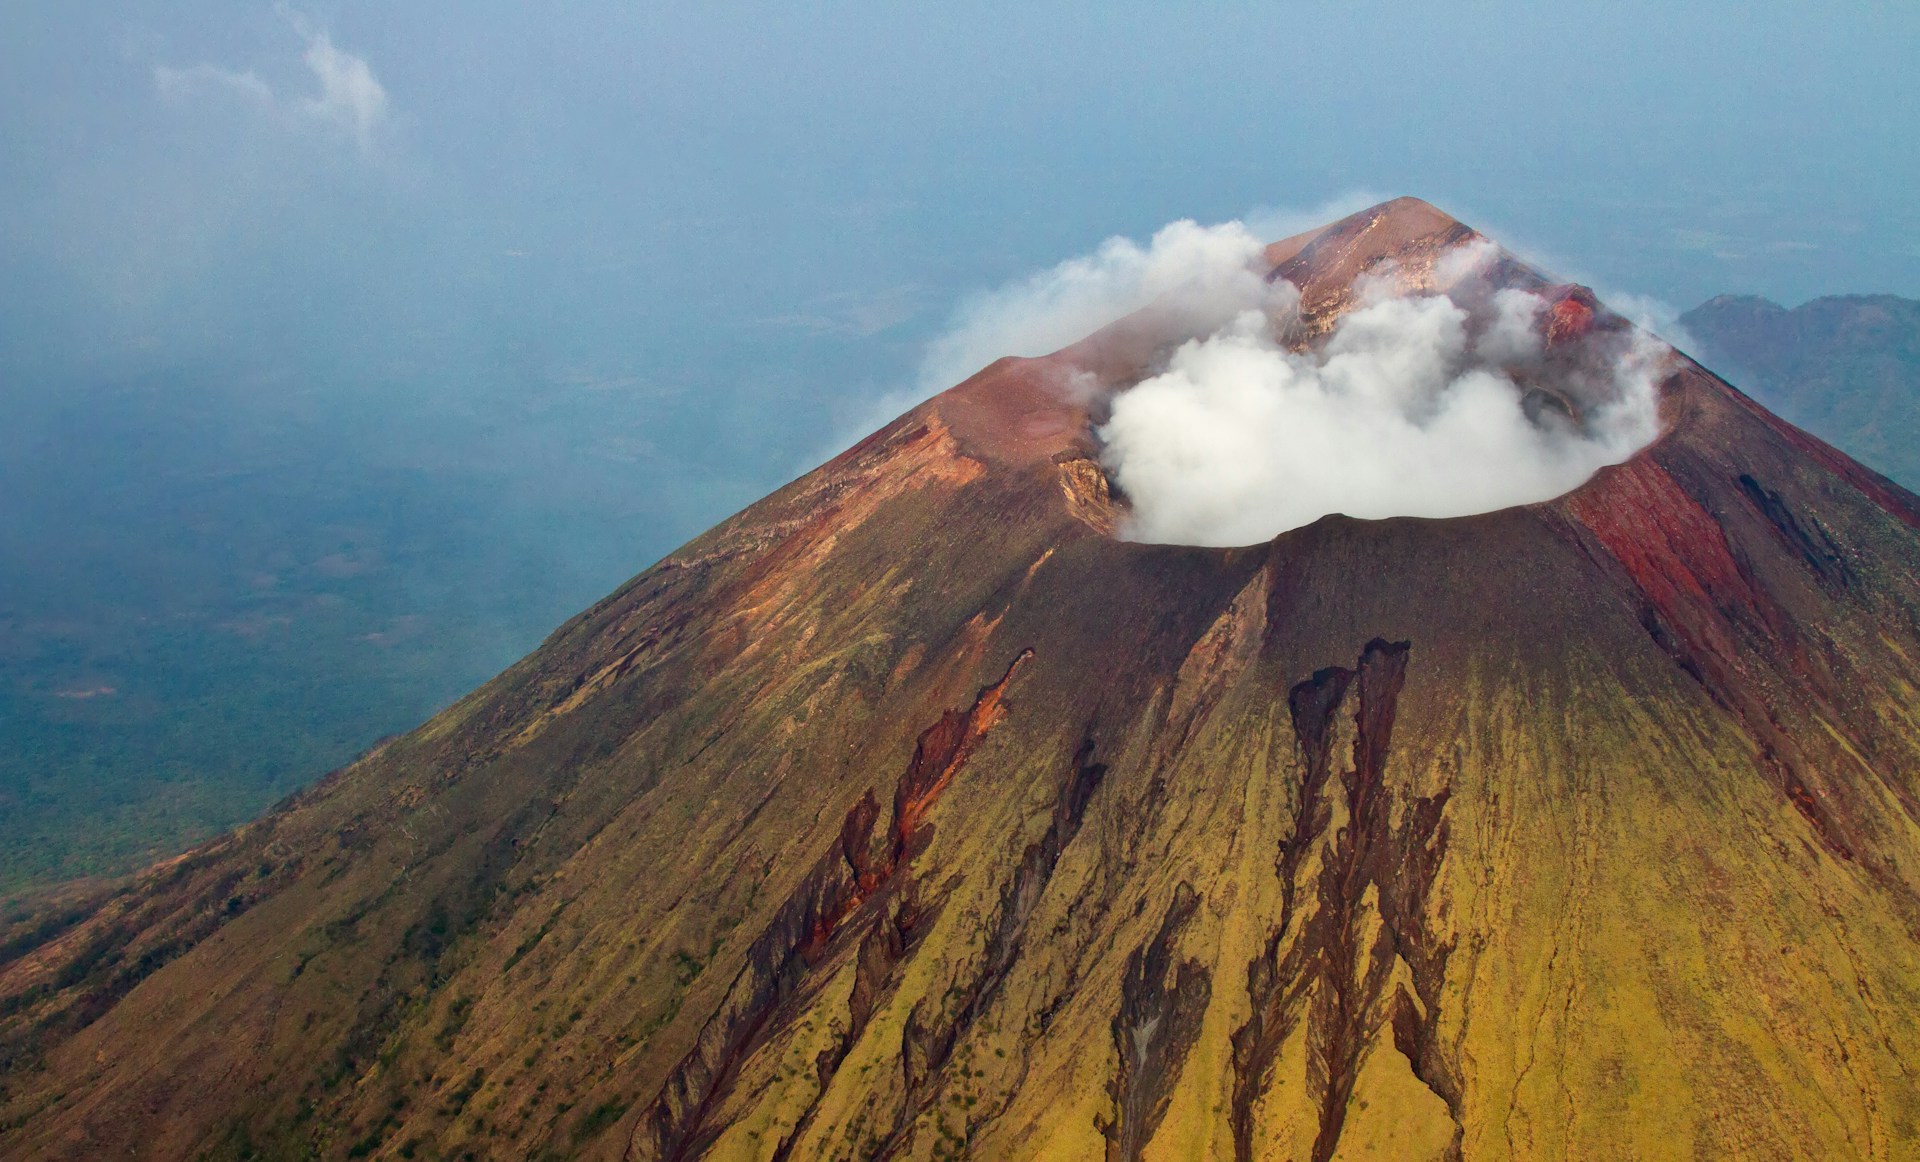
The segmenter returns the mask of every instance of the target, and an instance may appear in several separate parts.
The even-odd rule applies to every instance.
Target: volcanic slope
[[[435,719],[237,831],[123,884],[48,894],[12,911],[0,936],[5,1157],[516,1157],[836,1159],[1915,1158],[1920,1151],[1920,502],[1675,355],[1661,383],[1664,436],[1561,499],[1458,520],[1323,520],[1259,546],[1229,550],[1125,543],[1090,432],[1100,393],[1054,390],[1069,371],[1123,385],[1165,351],[1151,311],[1046,360],[1002,360],[689,544],[556,632],[539,650]],[[1426,287],[1475,233],[1424,203],[1403,198],[1272,247],[1267,258],[1300,289],[1307,332],[1327,330],[1365,273]],[[1498,277],[1548,296],[1560,335],[1625,326],[1591,299],[1502,257]]]

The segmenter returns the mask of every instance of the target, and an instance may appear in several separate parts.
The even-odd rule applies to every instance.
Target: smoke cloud
[[[1322,340],[1303,342],[1297,289],[1263,279],[1263,235],[1236,221],[1209,227],[1183,220],[1162,229],[1145,247],[1124,239],[969,304],[926,361],[923,386],[953,384],[1002,354],[1036,355],[1059,349],[1146,305],[1177,310],[1189,337],[1154,374],[1116,393],[1099,434],[1105,467],[1132,507],[1124,536],[1147,542],[1224,546],[1254,544],[1336,513],[1361,518],[1465,516],[1554,498],[1648,444],[1659,432],[1656,385],[1671,349],[1641,329],[1604,327],[1577,340],[1550,344],[1544,331],[1551,304],[1530,291],[1496,286],[1485,278],[1500,249],[1485,240],[1452,251],[1421,284],[1447,292],[1410,291],[1390,268],[1360,282],[1360,300]]]
[[[824,447],[802,461],[807,467],[855,442],[910,407],[965,380],[1002,356],[1044,356],[1078,341],[1109,324],[1153,304],[1172,305],[1191,315],[1186,333],[1206,334],[1220,327],[1249,305],[1263,300],[1267,290],[1258,268],[1265,235],[1238,220],[1209,227],[1184,219],[1162,227],[1145,246],[1121,236],[1110,237],[1091,253],[993,290],[976,293],[962,300],[944,331],[927,345],[912,386],[884,394],[857,413]],[[1301,217],[1272,210],[1256,220],[1262,231],[1272,223],[1292,224]]]
[[[1110,237],[1094,252],[1001,287],[973,295],[962,302],[941,337],[930,343],[922,360],[915,391],[889,396],[886,420],[898,410],[956,384],[1002,356],[1043,356],[1084,338],[1107,324],[1156,303],[1180,308],[1192,316],[1187,321],[1199,334],[1216,328],[1267,295],[1259,258],[1266,244],[1329,223],[1385,199],[1367,191],[1351,191],[1309,209],[1261,208],[1241,219],[1206,227],[1186,218],[1161,227],[1145,246],[1123,236]]]
[[[1128,535],[1142,541],[1220,546],[1254,544],[1336,512],[1362,518],[1464,516],[1552,498],[1579,486],[1602,466],[1624,460],[1658,434],[1655,382],[1666,348],[1634,331],[1597,341],[1610,349],[1590,366],[1550,360],[1539,324],[1546,303],[1527,291],[1495,291],[1483,312],[1471,312],[1442,294],[1383,298],[1344,315],[1324,345],[1298,352],[1282,344],[1286,310],[1245,310],[1218,332],[1180,346],[1164,371],[1117,396],[1101,435],[1105,465],[1133,505]]]
[[[1239,220],[1205,228],[1188,219],[1162,227],[1145,247],[1125,237],[1109,238],[1093,255],[1072,259],[1031,277],[963,302],[949,331],[930,345],[921,369],[921,398],[959,382],[1000,357],[1045,355],[1073,343],[1116,320],[1156,302],[1169,302],[1193,313],[1202,330],[1212,330],[1263,297],[1266,287],[1255,266],[1266,242]]]

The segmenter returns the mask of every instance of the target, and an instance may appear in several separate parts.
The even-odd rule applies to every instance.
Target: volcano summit
[[[1920,1150],[1920,503],[1569,287],[1532,271],[1427,204],[1402,198],[1264,249],[1258,317],[1247,327],[1162,301],[1048,358],[1000,360],[684,547],[567,624],[530,656],[434,719],[238,831],[118,885],[59,892],[11,915],[0,938],[0,1152],[9,1157],[523,1157],[832,1159],[1913,1158]],[[1261,390],[1311,386],[1329,400],[1359,312],[1419,301],[1443,358],[1426,394],[1388,409],[1421,427],[1469,375],[1521,438],[1592,455],[1519,498],[1489,493],[1445,520],[1324,504],[1261,534],[1233,522],[1301,485],[1258,478],[1224,508],[1189,505],[1182,473],[1246,467],[1181,459],[1171,426],[1136,405],[1207,384],[1209,343],[1258,356]],[[1230,408],[1224,428],[1273,435]]]

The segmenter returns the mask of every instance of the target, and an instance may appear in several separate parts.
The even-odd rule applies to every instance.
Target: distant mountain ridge
[[[1789,309],[1764,298],[1744,295],[1719,295],[1681,316],[1680,322],[1700,344],[1697,355],[1784,418],[1816,434],[1911,489],[1920,489],[1920,301],[1887,294],[1824,296]]]

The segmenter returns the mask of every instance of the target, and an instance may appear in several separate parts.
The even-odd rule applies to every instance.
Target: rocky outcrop
[[[776,1014],[850,925],[865,924],[847,1042],[859,1033],[886,976],[903,955],[919,919],[907,865],[915,848],[927,841],[925,816],[986,735],[1006,715],[1005,690],[1022,664],[1032,656],[1030,649],[1016,657],[999,680],[982,689],[967,710],[950,710],[920,734],[910,763],[895,784],[891,822],[883,835],[875,836],[880,811],[871,791],[847,811],[835,844],[805,877],[754,942],[719,1007],[704,1023],[693,1045],[645,1111],[626,1155],[635,1159],[684,1158],[700,1152],[702,1122],[712,1102]],[[835,1063],[829,1051],[818,1062],[824,1077],[830,1077]]]
[[[1324,668],[1292,688],[1287,702],[1305,766],[1299,807],[1277,862],[1283,901],[1280,922],[1247,972],[1251,1017],[1234,1035],[1234,1093],[1231,1114],[1236,1157],[1253,1159],[1257,1105],[1273,1083],[1278,1054],[1291,1037],[1305,1039],[1307,1068],[1304,1081],[1319,1117],[1311,1157],[1317,1162],[1334,1158],[1361,1063],[1387,1033],[1419,1077],[1457,1114],[1460,1102],[1458,1071],[1434,1033],[1451,942],[1435,929],[1428,900],[1447,844],[1443,814],[1450,790],[1395,803],[1385,770],[1411,646],[1374,639],[1352,669]],[[1354,688],[1350,757],[1335,754],[1339,715]],[[1302,884],[1311,854],[1315,870],[1312,883]]]

